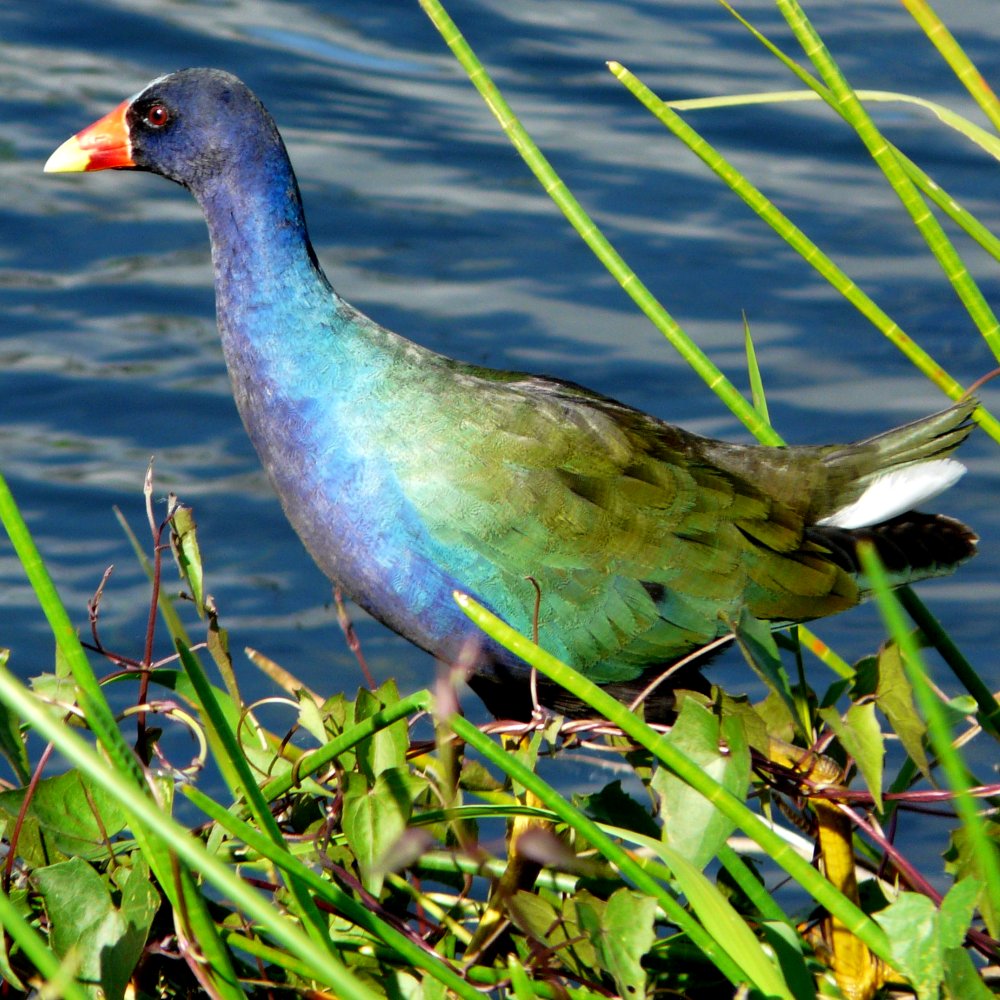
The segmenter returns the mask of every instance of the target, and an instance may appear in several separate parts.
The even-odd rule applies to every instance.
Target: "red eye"
[[[145,116],[145,122],[150,126],[158,129],[164,127],[170,120],[170,112],[163,104],[155,104],[150,107]]]

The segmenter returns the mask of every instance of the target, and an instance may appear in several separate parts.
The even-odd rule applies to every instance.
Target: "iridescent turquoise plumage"
[[[495,711],[523,711],[525,666],[478,635],[451,599],[454,588],[468,592],[524,633],[531,634],[538,587],[540,643],[596,681],[624,694],[649,670],[669,663],[725,633],[743,608],[773,624],[811,619],[848,608],[863,598],[854,551],[857,536],[871,537],[900,581],[949,571],[974,550],[975,535],[957,521],[908,510],[954,481],[961,469],[948,455],[968,434],[972,401],[858,445],[773,450],[706,440],[569,382],[470,366],[426,350],[384,329],[349,306],[329,287],[309,243],[294,175],[272,119],[242,83],[219,71],[191,70],[159,79],[112,114],[125,151],[116,154],[86,131],[54,154],[50,169],[87,169],[80,150],[101,146],[97,165],[153,170],[188,187],[202,205],[211,235],[220,334],[240,413],[291,522],[322,569],[373,615],[423,648],[452,661],[478,643],[473,684]]]

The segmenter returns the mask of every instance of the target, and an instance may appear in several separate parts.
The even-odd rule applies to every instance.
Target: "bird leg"
[[[852,844],[852,825],[833,801],[814,793],[844,786],[844,772],[831,758],[771,738],[768,757],[773,761],[791,768],[804,779],[803,792],[815,814],[819,852],[827,879],[857,906],[860,901]],[[828,915],[820,925],[820,935],[836,982],[846,1000],[870,1000],[885,982],[885,971],[882,963],[851,930],[836,917]]]

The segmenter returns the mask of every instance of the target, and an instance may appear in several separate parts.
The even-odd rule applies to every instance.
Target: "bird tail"
[[[965,472],[965,466],[949,456],[966,438],[974,426],[969,418],[979,402],[970,398],[940,412],[856,443],[818,449],[827,474],[827,488],[819,497],[820,507],[812,512],[811,522],[818,525],[852,529],[870,527],[892,519],[933,498],[953,485]]]
[[[807,538],[818,543],[830,553],[829,558],[858,579],[863,577],[858,551],[859,542],[872,545],[890,576],[891,583],[896,586],[930,577],[950,574],[960,563],[976,554],[978,536],[968,526],[956,519],[943,515],[910,511],[879,524],[855,529],[819,526],[807,530]]]
[[[816,520],[807,533],[831,551],[834,560],[856,575],[860,573],[856,547],[861,541],[871,542],[896,584],[951,572],[958,564],[975,554],[978,537],[967,525],[944,515],[922,513],[913,509],[949,488],[965,473],[965,466],[950,456],[972,430],[971,414],[979,403],[970,398],[940,412],[846,447],[824,448],[822,459],[830,474],[829,506],[836,505]]]

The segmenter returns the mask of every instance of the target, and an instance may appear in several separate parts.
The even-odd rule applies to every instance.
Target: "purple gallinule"
[[[950,454],[969,434],[973,400],[865,441],[846,445],[777,448],[737,445],[699,437],[581,386],[553,378],[482,368],[434,353],[382,327],[338,297],[320,267],[308,237],[298,186],[281,137],[270,115],[243,82],[220,70],[190,69],[163,77],[61,146],[45,165],[49,172],[113,168],[152,171],[187,187],[203,209],[211,239],[219,330],[239,412],[291,523],[322,570],[373,616],[423,649],[452,662],[476,646],[471,684],[495,714],[523,716],[529,709],[526,665],[478,633],[452,600],[455,588],[467,592],[528,636],[536,620],[541,645],[620,697],[630,696],[652,672],[725,634],[743,608],[775,627],[847,610],[866,596],[855,549],[859,539],[871,540],[898,583],[947,573],[975,552],[975,534],[956,520],[912,510],[954,483],[964,470]],[[560,711],[575,708],[558,690],[542,684],[541,700]]]

